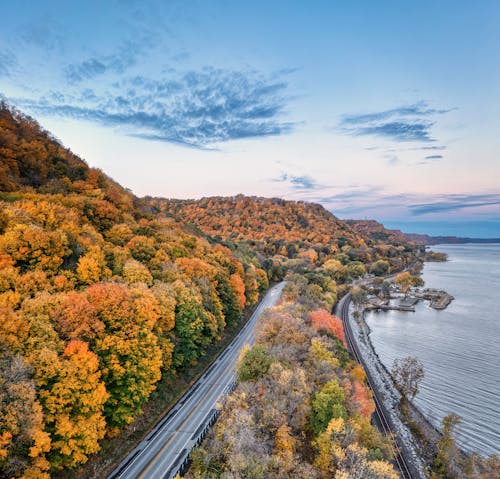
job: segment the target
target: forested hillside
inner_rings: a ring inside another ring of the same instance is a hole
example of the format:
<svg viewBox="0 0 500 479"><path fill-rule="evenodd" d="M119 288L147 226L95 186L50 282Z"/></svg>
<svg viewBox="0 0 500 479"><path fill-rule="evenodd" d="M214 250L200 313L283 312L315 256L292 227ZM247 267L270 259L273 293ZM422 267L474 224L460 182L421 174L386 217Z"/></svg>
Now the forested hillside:
<svg viewBox="0 0 500 479"><path fill-rule="evenodd" d="M269 280L279 280L288 274L299 274L308 285L299 297L308 309L319 302L329 311L350 282L369 271L378 275L401 269L415 259L410 243L395 244L363 236L318 205L272 199L238 197L183 201L146 198L139 200L99 170L90 167L40 127L36 121L0 103L0 471L0 477L48 478L55 472L79 466L100 449L103 438L115 436L138 417L161 378L168 380L196 364L211 344L218 342L226 327L239 323L244 310L257 302L260 293L267 289ZM331 362L337 379L343 383L347 377L340 369L353 367L339 358ZM320 348L318 354L330 356ZM357 385L358 394L365 390Z"/></svg>
<svg viewBox="0 0 500 479"><path fill-rule="evenodd" d="M238 195L234 197L214 197L197 200L170 200L159 198L146 198L142 200L151 210L163 213L177 219L183 224L190 224L210 236L226 242L229 246L236 245L239 249L256 251L280 270L294 268L307 262L311 265L319 266L334 259L346 266L353 263L363 264L363 268L376 274L384 274L391 270L395 271L403 269L414 257L415 245L400 238L393 243L390 236L374 237L363 230L357 231L318 204ZM270 265L268 269L272 273Z"/></svg>
<svg viewBox="0 0 500 479"><path fill-rule="evenodd" d="M267 289L267 276L256 262L241 262L228 249L186 232L175 221L140 212L134 205L136 200L129 192L64 148L34 121L2 103L0 109L0 469L0 477L48 478L53 471L77 466L98 450L102 439L116 434L139 415L159 380L195 363L209 345L219 339L226 326L239 321L244 308L257 302L259 291Z"/></svg>
<svg viewBox="0 0 500 479"><path fill-rule="evenodd" d="M369 422L375 407L363 369L351 359L345 348L341 319L329 314L328 291L324 290L312 300L310 290L314 285L308 283L303 276L292 276L284 291L282 304L269 311L261 321L256 346L243 352L238 369L240 384L228 400L219 420L203 445L193 453L193 464L187 477L195 479L230 477L235 479L284 478L350 478L395 479L399 477L389 462L392 452L390 439L381 435Z"/></svg>

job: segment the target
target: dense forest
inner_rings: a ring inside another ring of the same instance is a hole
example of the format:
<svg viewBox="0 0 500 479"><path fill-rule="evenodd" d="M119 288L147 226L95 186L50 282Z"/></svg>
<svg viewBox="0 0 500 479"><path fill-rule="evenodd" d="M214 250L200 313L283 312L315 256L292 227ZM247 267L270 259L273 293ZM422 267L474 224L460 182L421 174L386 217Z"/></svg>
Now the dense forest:
<svg viewBox="0 0 500 479"><path fill-rule="evenodd" d="M284 291L282 303L269 311L261 321L256 344L242 352L238 370L240 384L228 400L217 423L201 447L192 454L193 464L187 477L195 479L229 477L234 479L285 478L324 478L395 479L399 477L389 462L392 452L390 439L381 435L369 422L375 408L363 369L351 359L345 348L344 337L340 319L328 313L329 306L328 293L312 295L310 289L315 286L306 281L303 276L291 276Z"/></svg>
<svg viewBox="0 0 500 479"><path fill-rule="evenodd" d="M285 265L285 269L290 269L306 260L313 265L320 265L335 259L346 265L350 263L363 264L367 270L376 274L384 274L391 270L397 271L402 269L414 259L417 246L401 237L395 242L392 237L377 237L355 229L345 222L340 220L319 204L238 195L234 197L214 197L197 200L169 200L158 198L147 198L143 200L152 210L160 212L179 220L184 224L189 224L206 234L228 244L236 244L240 248L256 251L268 259L272 258L276 264Z"/></svg>
<svg viewBox="0 0 500 479"><path fill-rule="evenodd" d="M244 311L256 303L270 282L299 274L307 284L300 294L287 293L290 300L302 305L286 307L302 346L287 353L300 355L304 378L324 368L323 376L308 384L301 397L321 392L323 387L341 388L346 399L340 405L345 428L356 427L374 441L381 440L368 427L369 396L363 384L362 373L348 359L341 343L339 326L327 314L351 281L369 272L380 275L401 269L415 259L412 243L391 244L361 235L318 205L259 198L215 198L192 202L137 198L98 169L91 168L31 119L2 102L0 115L0 478L49 478L54 472L78 467L100 449L103 438L115 437L138 417L160 381L193 367L211 345L218 342L226 328L241 322ZM303 429L309 440L304 447L317 451L327 423L323 420L311 429ZM263 339L262 347L270 357L270 371L286 375L284 363ZM355 443L374 460L385 456L383 443L374 448L356 436ZM284 440L299 430L288 418L282 429ZM330 336L318 332L326 328Z"/></svg>
<svg viewBox="0 0 500 479"><path fill-rule="evenodd" d="M51 471L78 466L99 449L100 440L106 435L114 435L137 417L162 375L174 375L176 370L191 367L204 352L208 345L218 340L226 326L240 321L243 309L257 301L259 292L268 288L267 276L256 261L242 262L226 248L184 231L172 220L139 211L133 196L98 170L90 168L80 159L63 147L33 120L2 104L0 112L0 333L0 477L48 478Z"/></svg>

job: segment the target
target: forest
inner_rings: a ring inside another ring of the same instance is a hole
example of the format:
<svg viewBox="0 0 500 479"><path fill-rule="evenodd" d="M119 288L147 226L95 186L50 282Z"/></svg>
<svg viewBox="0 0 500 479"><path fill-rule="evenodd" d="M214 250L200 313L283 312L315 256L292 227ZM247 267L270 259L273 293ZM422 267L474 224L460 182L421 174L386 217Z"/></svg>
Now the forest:
<svg viewBox="0 0 500 479"><path fill-rule="evenodd" d="M382 440L368 427L371 404L360 370L347 360L338 323L327 314L352 280L370 272L379 276L402 268L416 257L411 243L393 245L362 236L318 205L244 197L207 199L196 202L138 198L97 169L91 168L32 119L1 101L0 118L0 478L48 478L61 471L78 468L100 449L104 439L115 437L139 417L160 380L175 381L176 375L193 367L222 336L227 327L237 325L272 281L280 280L286 275L299 275L308 285L300 295L292 291L301 281L292 282L287 294L291 303L280 312L294 318L298 345L286 350L284 343L271 350L271 336L261 344L274 379L287 376L285 359L275 355L277 350L302 358L303 380L323 370L316 384L306 384L299 399L317 393L319 409L323 394L345 396L339 403L338 431L357 430L352 443L362 457L385 458ZM291 455L318 450L332 418L322 418L318 408L317 418L306 428L308 440ZM273 419L272 435L281 427L282 440L294 442L309 413L301 408L296 418ZM260 383L244 380L247 389ZM309 467L321 469L317 461ZM300 296L299 306L291 305Z"/></svg>
<svg viewBox="0 0 500 479"><path fill-rule="evenodd" d="M227 248L186 232L170 219L146 213L138 209L133 195L65 149L33 120L2 104L0 111L0 459L1 477L48 478L52 471L77 467L100 448L100 441L106 436L113 436L136 418L162 376L175 376L176 371L192 366L204 353L208 345L218 340L226 326L239 322L244 309L257 301L260 292L268 288L267 274L256 261L241 261Z"/></svg>
<svg viewBox="0 0 500 479"><path fill-rule="evenodd" d="M284 291L282 303L266 313L260 324L256 345L242 352L238 369L240 383L223 408L221 416L203 444L192 456L193 463L187 477L192 479L229 477L234 478L338 478L395 479L399 477L389 462L392 452L390 439L380 434L369 422L375 407L363 370L351 357L346 350L341 320L327 312L330 306L327 291L311 300L310 288L315 288L300 275L291 276Z"/></svg>

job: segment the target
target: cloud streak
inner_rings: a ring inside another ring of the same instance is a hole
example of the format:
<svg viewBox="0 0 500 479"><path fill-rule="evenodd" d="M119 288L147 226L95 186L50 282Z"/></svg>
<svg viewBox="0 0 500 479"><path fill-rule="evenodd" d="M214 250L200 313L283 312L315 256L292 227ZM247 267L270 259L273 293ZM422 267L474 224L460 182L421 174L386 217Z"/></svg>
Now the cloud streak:
<svg viewBox="0 0 500 479"><path fill-rule="evenodd" d="M500 205L500 194L487 194L485 195L449 195L432 202L410 205L409 209L412 215L416 216L430 214L434 213L451 212L472 208Z"/></svg>
<svg viewBox="0 0 500 479"><path fill-rule="evenodd" d="M239 139L263 137L286 134L293 129L294 123L281 120L290 97L286 94L288 85L283 79L270 79L255 72L237 72L211 68L207 68L200 71L192 71L169 79L155 80L139 76L118 81L101 95L90 89L81 90L76 96L57 92L37 100L16 99L15 103L36 113L42 115L91 121L107 126L120 128L125 134L136 137L186 145L198 148L206 148L214 144ZM100 74L107 66L94 62L81 67L80 76Z"/></svg>
<svg viewBox="0 0 500 479"><path fill-rule="evenodd" d="M307 175L292 175L288 173L283 173L279 178L272 180L278 182L289 183L294 189L301 190L314 190L320 187L315 180L311 176Z"/></svg>
<svg viewBox="0 0 500 479"><path fill-rule="evenodd" d="M15 56L12 52L7 50L3 51L0 51L0 77L8 77L12 75L12 70L17 64L17 60Z"/></svg>
<svg viewBox="0 0 500 479"><path fill-rule="evenodd" d="M420 102L415 104L381 111L354 115L345 115L342 119L339 126L340 131L351 136L374 136L399 142L416 142L431 143L437 140L431 135L431 130L435 123L431 118L450 112L452 109L438 109L429 107L426 102Z"/></svg>
<svg viewBox="0 0 500 479"><path fill-rule="evenodd" d="M146 47L151 46L151 37L145 37L132 43L128 42L121 47L118 51L110 55L103 55L90 58L80 62L67 65L64 70L64 75L70 84L76 84L84 81L93 79L106 73L110 73L121 74L131 67L135 65L139 56L143 52Z"/></svg>

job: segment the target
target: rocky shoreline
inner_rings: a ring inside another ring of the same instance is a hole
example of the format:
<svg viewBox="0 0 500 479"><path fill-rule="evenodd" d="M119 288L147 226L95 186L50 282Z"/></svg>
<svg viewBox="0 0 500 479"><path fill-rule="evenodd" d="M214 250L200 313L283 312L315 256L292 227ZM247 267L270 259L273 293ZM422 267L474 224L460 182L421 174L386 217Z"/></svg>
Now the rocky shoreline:
<svg viewBox="0 0 500 479"><path fill-rule="evenodd" d="M427 477L427 467L425 463L422 459L424 456L420 446L415 439L413 434L408 425L403 420L399 407L401 396L399 392L395 387L389 372L385 367L376 352L369 337L370 330L363 317L363 314L359 315L352 314L354 309L352 303L349 312L349 321L353 334L355 340L363 358L365 367L369 370L370 375L373 379L376 387L380 395L393 426L397 431L398 436L403 439L410 455L415 469L419 471L419 477L423 479Z"/></svg>
<svg viewBox="0 0 500 479"><path fill-rule="evenodd" d="M403 296L398 292L392 292L388 298L381 298L378 296L369 297L364 307L364 311L375 310L387 311L391 310L415 312L415 307L418 302L423 300L428 301L431 308L438 310L445 310L454 299L454 297L443 290L431 289L427 289L417 289L413 291L407 296Z"/></svg>

